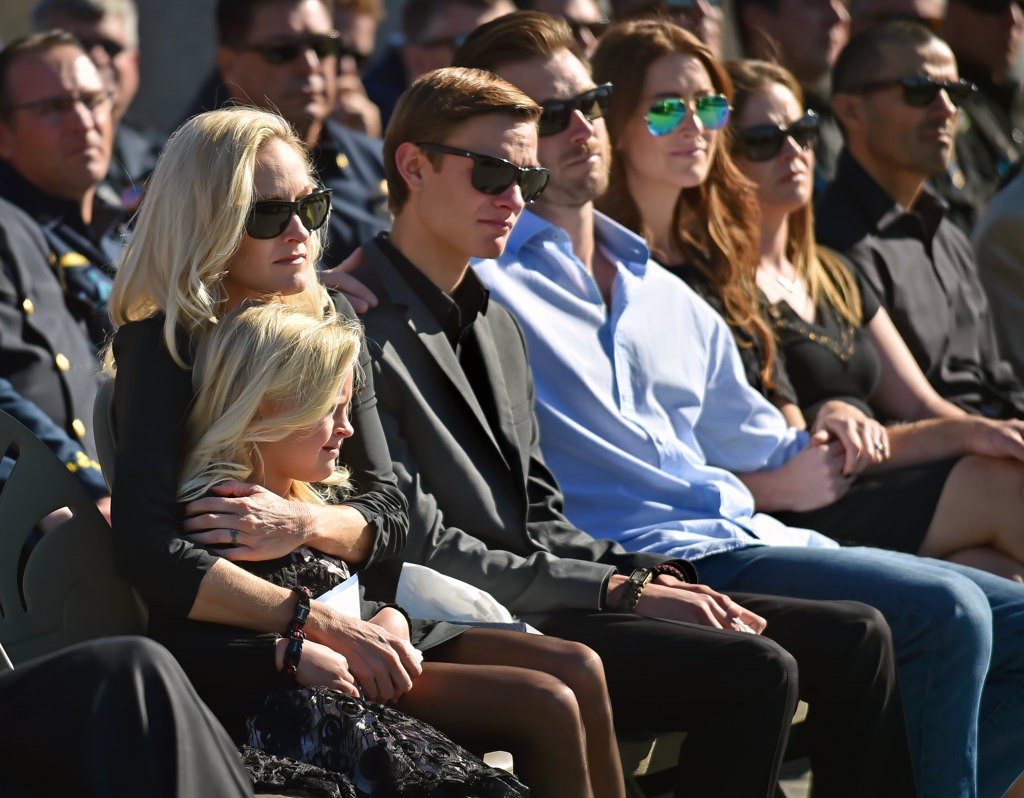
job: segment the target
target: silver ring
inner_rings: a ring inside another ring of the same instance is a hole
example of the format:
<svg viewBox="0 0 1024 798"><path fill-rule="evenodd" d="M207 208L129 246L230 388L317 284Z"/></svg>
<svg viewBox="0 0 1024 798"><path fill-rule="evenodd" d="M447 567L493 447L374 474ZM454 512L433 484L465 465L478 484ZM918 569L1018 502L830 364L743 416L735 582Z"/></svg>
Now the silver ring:
<svg viewBox="0 0 1024 798"><path fill-rule="evenodd" d="M230 532L230 541L232 546L237 546L238 544L237 540L238 536L238 530L232 529Z"/></svg>
<svg viewBox="0 0 1024 798"><path fill-rule="evenodd" d="M874 447L875 451L880 454L883 454L888 450L884 443L879 442L875 442Z"/></svg>

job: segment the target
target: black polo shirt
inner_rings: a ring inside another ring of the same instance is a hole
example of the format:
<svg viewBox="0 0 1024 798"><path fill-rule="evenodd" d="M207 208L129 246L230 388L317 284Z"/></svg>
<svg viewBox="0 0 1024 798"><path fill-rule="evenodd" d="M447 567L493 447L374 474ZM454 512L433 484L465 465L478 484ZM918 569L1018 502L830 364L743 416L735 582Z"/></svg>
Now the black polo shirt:
<svg viewBox="0 0 1024 798"><path fill-rule="evenodd" d="M973 252L965 235L946 218L944 205L925 187L911 210L902 208L844 149L839 158L836 178L817 199L817 241L843 254L869 286L874 289L929 381L940 395L963 408L992 417L1024 417L1024 388L999 352L986 297L978 279Z"/></svg>

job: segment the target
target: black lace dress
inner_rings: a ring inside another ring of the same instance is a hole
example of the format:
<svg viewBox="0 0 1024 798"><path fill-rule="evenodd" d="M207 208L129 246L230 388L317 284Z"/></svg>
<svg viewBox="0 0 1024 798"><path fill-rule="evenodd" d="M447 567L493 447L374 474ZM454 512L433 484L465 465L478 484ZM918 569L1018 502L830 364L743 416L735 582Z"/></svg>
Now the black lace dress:
<svg viewBox="0 0 1024 798"><path fill-rule="evenodd" d="M249 775L259 790L300 790L314 796L348 797L383 796L494 798L516 798L529 793L512 775L491 768L428 724L388 707L325 688L305 688L288 684L273 666L276 635L256 634L225 626L191 621L173 622L156 617L151 622L151 634L173 650L202 696L239 743ZM283 558L238 564L271 582L288 587L306 586L315 597L338 585L350 576L345 563L311 549L301 548ZM462 625L413 619L410 623L412 645L423 650L448 640L468 628ZM389 604L361 600L361 615L365 620ZM252 674L253 654L259 649L265 649L265 667Z"/></svg>

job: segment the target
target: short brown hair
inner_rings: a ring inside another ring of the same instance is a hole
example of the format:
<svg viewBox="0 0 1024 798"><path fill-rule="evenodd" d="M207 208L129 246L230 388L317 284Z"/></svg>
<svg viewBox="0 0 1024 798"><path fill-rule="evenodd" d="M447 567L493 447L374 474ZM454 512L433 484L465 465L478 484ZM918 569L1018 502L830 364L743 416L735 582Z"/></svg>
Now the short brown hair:
<svg viewBox="0 0 1024 798"><path fill-rule="evenodd" d="M279 4L297 4L303 0L218 0L215 12L215 19L218 45L229 48L237 48L244 45L256 16L264 7ZM326 0L318 0L330 13L331 9Z"/></svg>
<svg viewBox="0 0 1024 798"><path fill-rule="evenodd" d="M379 22L384 18L384 12L382 0L333 0L333 9L345 9L357 14L368 16Z"/></svg>
<svg viewBox="0 0 1024 798"><path fill-rule="evenodd" d="M495 19L475 29L454 53L453 65L468 67L496 72L503 65L518 63L536 58L549 58L564 49L574 52L576 44L570 28L563 18L536 11L518 11Z"/></svg>
<svg viewBox="0 0 1024 798"><path fill-rule="evenodd" d="M477 117L492 114L506 114L518 122L537 122L542 111L537 104L517 88L490 72L458 67L451 67L432 71L420 76L400 97L390 120L384 137L383 154L385 173L389 186L389 209L396 215L408 200L408 187L397 168L395 156L398 147L405 142L421 142L444 143L455 128L464 122ZM434 163L437 154L428 151L427 156Z"/></svg>
<svg viewBox="0 0 1024 798"><path fill-rule="evenodd" d="M0 119L9 120L13 111L14 101L12 89L9 80L10 73L15 63L24 56L47 52L60 46L72 46L85 52L79 40L69 32L59 29L54 29L19 37L0 50Z"/></svg>

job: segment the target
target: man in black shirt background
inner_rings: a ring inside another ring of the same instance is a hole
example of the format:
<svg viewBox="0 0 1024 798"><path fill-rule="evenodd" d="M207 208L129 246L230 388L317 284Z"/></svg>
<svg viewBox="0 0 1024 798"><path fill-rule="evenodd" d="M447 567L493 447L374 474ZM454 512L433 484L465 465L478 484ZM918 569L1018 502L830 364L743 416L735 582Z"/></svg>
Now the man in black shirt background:
<svg viewBox="0 0 1024 798"><path fill-rule="evenodd" d="M909 22L890 22L856 35L838 58L833 74L833 110L844 131L845 147L840 155L836 177L819 198L817 231L818 241L844 254L877 294L930 382L943 397L972 412L1000 418L1024 415L1024 388L998 350L986 297L978 279L974 256L966 236L946 217L944 204L924 185L928 176L944 170L951 156L960 103L971 94L971 83L960 80L954 55L948 45L927 28Z"/></svg>

